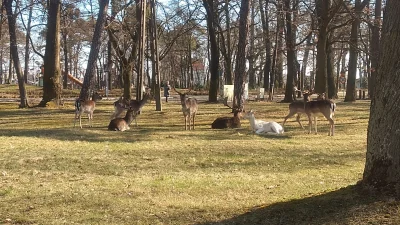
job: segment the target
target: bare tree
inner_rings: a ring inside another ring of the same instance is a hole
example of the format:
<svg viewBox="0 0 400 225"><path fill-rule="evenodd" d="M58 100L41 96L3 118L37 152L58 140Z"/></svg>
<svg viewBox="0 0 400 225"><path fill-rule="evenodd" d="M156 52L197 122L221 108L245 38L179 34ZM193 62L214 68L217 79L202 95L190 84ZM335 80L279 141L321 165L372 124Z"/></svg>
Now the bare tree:
<svg viewBox="0 0 400 225"><path fill-rule="evenodd" d="M99 12L91 45L86 71L82 88L80 94L79 99L88 99L90 94L90 89L92 88L92 84L95 77L96 62L99 52L101 41L101 36L104 29L107 13L109 2L109 0L99 0Z"/></svg>
<svg viewBox="0 0 400 225"><path fill-rule="evenodd" d="M246 68L246 57L245 59L247 48L247 42L249 26L249 19L248 21L250 6L251 5L249 0L242 0L240 9L239 14L240 18L239 19L239 36L237 52L235 71L234 95L234 103L233 108L235 108L243 111L244 107L244 92Z"/></svg>
<svg viewBox="0 0 400 225"><path fill-rule="evenodd" d="M18 54L16 28L16 16L12 11L12 5L13 1L11 0L4 0L4 2L3 3L6 9L8 21L9 28L10 42L10 49L12 57L13 65L15 69L17 74L19 90L20 94L20 103L19 107L21 108L25 108L29 106L28 103L27 95L25 86L25 82Z"/></svg>

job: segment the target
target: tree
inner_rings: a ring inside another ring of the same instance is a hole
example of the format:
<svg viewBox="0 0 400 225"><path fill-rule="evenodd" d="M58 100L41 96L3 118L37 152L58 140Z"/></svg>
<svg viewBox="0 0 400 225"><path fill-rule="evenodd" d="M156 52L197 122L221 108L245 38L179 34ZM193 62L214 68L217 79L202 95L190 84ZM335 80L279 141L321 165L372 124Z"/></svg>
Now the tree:
<svg viewBox="0 0 400 225"><path fill-rule="evenodd" d="M16 30L16 16L12 11L12 0L4 0L4 5L6 9L9 27L10 43L10 50L12 58L13 65L15 69L17 74L19 90L20 94L20 103L19 107L21 108L25 108L29 106L26 91L25 85L25 81L22 70L18 54L18 48ZM11 64L10 67L11 69Z"/></svg>
<svg viewBox="0 0 400 225"><path fill-rule="evenodd" d="M384 14L382 33L381 48L379 59L379 68L375 81L374 93L371 103L370 116L368 129L366 163L363 176L363 184L369 186L382 190L386 190L390 193L399 195L400 181L400 154L399 150L400 144L399 134L400 126L400 108L398 107L400 103L400 94L398 85L400 81L400 69L399 65L400 51L400 18L397 13L400 12L400 1L396 0L388 0Z"/></svg>
<svg viewBox="0 0 400 225"><path fill-rule="evenodd" d="M347 83L345 100L343 101L348 102L355 101L356 99L356 84L355 86L356 78L357 68L358 46L358 36L360 24L360 15L363 9L369 2L369 0L364 0L362 3L361 0L356 0L355 3L355 7L354 11L355 11L354 19L351 26L350 42L349 59L349 66Z"/></svg>
<svg viewBox="0 0 400 225"><path fill-rule="evenodd" d="M90 92L88 91L92 88L92 84L95 76L96 61L98 56L101 43L101 36L104 29L107 13L109 2L109 0L99 0L99 12L92 41L88 60L87 65L86 71L82 88L80 94L79 99L89 99Z"/></svg>
<svg viewBox="0 0 400 225"><path fill-rule="evenodd" d="M244 109L244 93L246 66L246 58L247 42L249 26L249 22L248 17L249 17L250 1L248 0L242 0L240 9L239 14L240 18L239 19L239 37L237 50L237 54L235 68L235 72L234 95L234 108L239 109Z"/></svg>
<svg viewBox="0 0 400 225"><path fill-rule="evenodd" d="M61 0L50 0L49 3L49 10L47 26L46 41L46 46L44 60L44 69L45 67L43 78L43 97L39 105L41 107L46 107L47 103L54 100L56 105L60 104L61 93L60 76L61 78L60 63L60 24L61 4Z"/></svg>
<svg viewBox="0 0 400 225"><path fill-rule="evenodd" d="M218 89L219 71L219 50L217 38L216 29L217 25L215 24L217 20L216 14L217 10L216 2L212 0L203 0L203 4L206 11L207 27L210 45L210 52L211 56L210 63L210 73L211 73L209 93L209 102L217 102Z"/></svg>
<svg viewBox="0 0 400 225"><path fill-rule="evenodd" d="M371 79L369 79L368 84L368 92L370 97L372 98L373 96L374 76L375 77L377 73L377 69L379 58L378 59L379 54L380 32L381 22L382 0L376 0L375 3L375 15L374 22L371 28L371 53L370 57L371 63Z"/></svg>

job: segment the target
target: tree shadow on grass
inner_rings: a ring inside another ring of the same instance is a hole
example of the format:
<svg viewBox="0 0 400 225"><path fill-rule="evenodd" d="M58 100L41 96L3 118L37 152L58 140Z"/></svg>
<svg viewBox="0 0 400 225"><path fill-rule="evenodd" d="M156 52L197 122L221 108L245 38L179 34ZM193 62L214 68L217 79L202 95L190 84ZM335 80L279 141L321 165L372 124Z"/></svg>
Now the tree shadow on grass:
<svg viewBox="0 0 400 225"><path fill-rule="evenodd" d="M348 186L348 187L316 196L285 202L281 202L266 206L261 206L241 215L236 216L225 220L213 222L200 223L196 225L225 225L229 224L242 225L287 225L291 224L295 225L340 224L366 224L368 220L368 213L372 213L367 208L377 209L370 206L380 200L375 196L364 195L358 186Z"/></svg>

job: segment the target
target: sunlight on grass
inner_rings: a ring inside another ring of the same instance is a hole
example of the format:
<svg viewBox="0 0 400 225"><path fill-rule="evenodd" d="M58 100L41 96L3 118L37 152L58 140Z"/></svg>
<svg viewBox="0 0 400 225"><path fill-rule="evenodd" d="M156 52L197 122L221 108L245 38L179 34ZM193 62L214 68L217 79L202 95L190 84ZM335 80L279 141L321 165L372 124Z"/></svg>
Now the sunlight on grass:
<svg viewBox="0 0 400 225"><path fill-rule="evenodd" d="M147 103L138 119L138 127L131 126L131 130L122 133L106 131L113 108L111 100L102 100L97 106L94 116L93 128L88 128L87 117L82 118L83 129L73 127L74 113L73 102L67 102L61 109L17 109L19 103L0 103L0 113L1 171L0 196L0 221L9 221L13 223L54 224L66 223L93 224L194 224L228 219L258 207L317 195L352 185L362 178L366 147L366 137L369 109L369 101L350 103L337 102L338 109L335 115L336 127L334 138L328 136L328 122L319 117L319 134L308 134L298 126L294 117L288 120L283 136L258 136L250 132L248 120L243 120L241 130L211 130L210 125L216 117L231 115L230 111L221 104L200 103L196 129L192 131L184 131L183 117L178 102L174 101L164 104L162 112L155 112L155 102ZM248 102L246 109L255 109L257 119L272 120L281 123L288 112L288 104L265 102ZM305 115L301 122L307 126Z"/></svg>

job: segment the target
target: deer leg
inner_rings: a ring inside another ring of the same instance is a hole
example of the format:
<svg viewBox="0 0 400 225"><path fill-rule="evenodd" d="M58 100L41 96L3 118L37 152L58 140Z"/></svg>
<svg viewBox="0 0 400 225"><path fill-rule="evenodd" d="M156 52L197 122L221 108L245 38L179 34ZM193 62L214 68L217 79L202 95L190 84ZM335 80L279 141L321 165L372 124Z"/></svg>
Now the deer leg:
<svg viewBox="0 0 400 225"><path fill-rule="evenodd" d="M79 114L79 115L80 128L82 129L81 116L81 114Z"/></svg>
<svg viewBox="0 0 400 225"><path fill-rule="evenodd" d="M75 114L74 123L74 128L76 125L76 121L78 117L76 116L78 116L76 112Z"/></svg>
<svg viewBox="0 0 400 225"><path fill-rule="evenodd" d="M192 120L193 131L195 128L195 115L193 115L193 122Z"/></svg>
<svg viewBox="0 0 400 225"><path fill-rule="evenodd" d="M291 118L296 112L290 111L289 113L285 118L282 125L283 127L287 119Z"/></svg>
<svg viewBox="0 0 400 225"><path fill-rule="evenodd" d="M309 122L309 134L311 134L312 124L312 122L311 115L307 114Z"/></svg>
<svg viewBox="0 0 400 225"><path fill-rule="evenodd" d="M329 131L328 136L334 136L334 120L331 118L327 118L330 124L330 128Z"/></svg>
<svg viewBox="0 0 400 225"><path fill-rule="evenodd" d="M296 120L299 124L302 129L304 129L304 128L300 121L300 115L302 115L298 113L296 119Z"/></svg>
<svg viewBox="0 0 400 225"><path fill-rule="evenodd" d="M187 116L185 114L185 130L187 130Z"/></svg>
<svg viewBox="0 0 400 225"><path fill-rule="evenodd" d="M314 116L314 122L315 130L315 134L317 134L317 118L318 117Z"/></svg>

